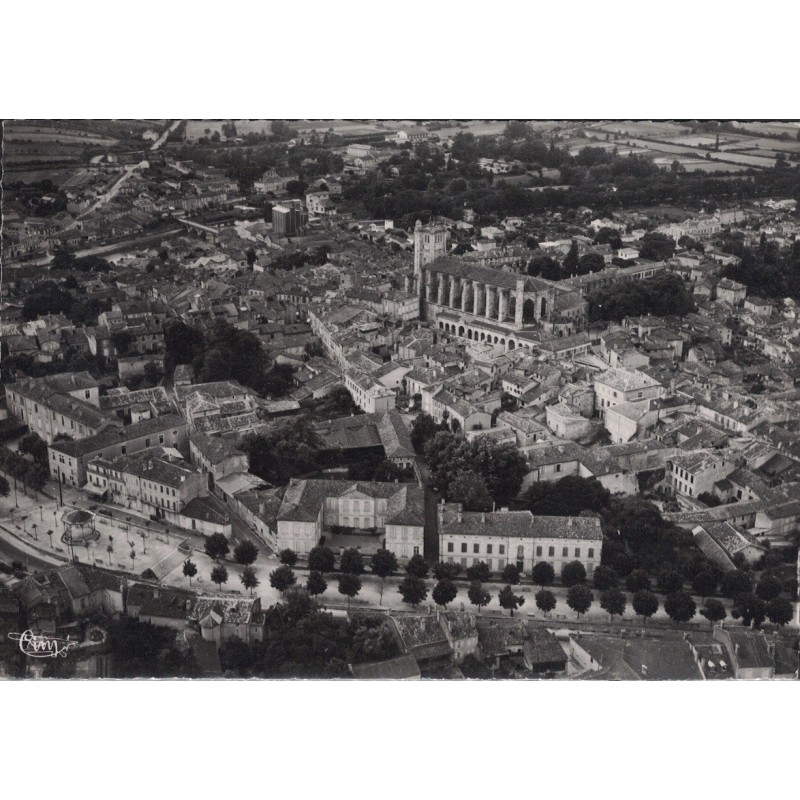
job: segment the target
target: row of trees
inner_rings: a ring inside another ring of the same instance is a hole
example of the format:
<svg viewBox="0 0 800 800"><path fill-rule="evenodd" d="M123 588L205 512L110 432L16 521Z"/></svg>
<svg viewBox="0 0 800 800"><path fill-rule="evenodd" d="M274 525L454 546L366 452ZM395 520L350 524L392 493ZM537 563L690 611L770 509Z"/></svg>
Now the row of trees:
<svg viewBox="0 0 800 800"><path fill-rule="evenodd" d="M15 480L22 483L24 492L29 488L34 489L34 498L36 493L44 488L49 477L49 473L46 464L28 459L18 453L5 448L0 448L0 467Z"/></svg>

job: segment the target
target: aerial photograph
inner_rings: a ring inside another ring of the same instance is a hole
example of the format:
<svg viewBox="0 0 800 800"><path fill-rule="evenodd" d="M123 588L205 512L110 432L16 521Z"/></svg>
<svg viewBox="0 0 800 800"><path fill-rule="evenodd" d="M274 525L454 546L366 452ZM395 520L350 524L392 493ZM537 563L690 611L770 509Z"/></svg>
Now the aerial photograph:
<svg viewBox="0 0 800 800"><path fill-rule="evenodd" d="M789 120L365 119L12 119L3 123L0 445L0 677L10 680L111 678L564 681L781 681L798 679L800 491L800 123Z"/></svg>

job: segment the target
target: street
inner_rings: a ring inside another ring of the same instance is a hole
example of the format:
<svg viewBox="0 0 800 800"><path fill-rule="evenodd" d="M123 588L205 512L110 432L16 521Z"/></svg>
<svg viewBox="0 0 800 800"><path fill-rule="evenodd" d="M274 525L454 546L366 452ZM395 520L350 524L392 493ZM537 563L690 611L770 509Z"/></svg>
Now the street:
<svg viewBox="0 0 800 800"><path fill-rule="evenodd" d="M197 565L198 573L191 585L178 566L162 579L163 585L200 591L232 591L246 593L239 580L244 567L233 560L233 548L238 541L250 540L259 548L259 555L252 566L260 583L256 591L265 608L281 601L281 594L269 585L270 573L280 565L278 559L241 519L232 514L231 553L222 561L229 573L229 581L220 588L211 582L210 575L217 563L203 552L205 537L182 528L140 517L126 509L95 502L73 487L62 486L63 506L93 510L100 539L74 548L75 557L81 562L138 575L168 558L174 560L178 543L188 540L193 548L190 558ZM68 546L61 542L62 528L57 484L51 482L35 500L18 488L15 508L14 491L0 506L0 552L6 561L19 560L36 570L61 564L70 556ZM414 610L402 600L397 588L405 574L401 572L384 580L381 598L381 580L368 573L361 576L362 587L358 596L351 601L351 608L371 607L405 611ZM567 588L562 586L547 587L556 598L556 607L546 615L536 608L535 596L540 587L527 584L514 587L514 592L526 599L517 613L552 624L572 624L579 620L567 603ZM623 617L612 620L600 607L598 590L593 589L594 601L589 611L579 618L582 623L605 625L620 624L620 620L641 624L632 607L632 593L625 592L627 603ZM322 604L337 608L346 606L347 600L337 592L338 572L325 575L329 587L317 598ZM508 615L499 605L498 594L505 584L498 582L486 582L483 587L491 594L490 603L480 611ZM450 607L476 610L467 597L469 581L463 578L457 581L458 594ZM659 595L659 608L647 624L674 626L663 608L664 597ZM688 627L708 626L708 622L699 613L703 598L693 597L698 611ZM309 571L301 563L294 567L298 585L305 585ZM430 578L426 580L429 593L420 609L434 605L430 595L436 581ZM730 623L732 600L718 597L726 608ZM437 495L429 490L425 501L435 506ZM426 551L430 534L426 529ZM797 628L794 620L787 628Z"/></svg>

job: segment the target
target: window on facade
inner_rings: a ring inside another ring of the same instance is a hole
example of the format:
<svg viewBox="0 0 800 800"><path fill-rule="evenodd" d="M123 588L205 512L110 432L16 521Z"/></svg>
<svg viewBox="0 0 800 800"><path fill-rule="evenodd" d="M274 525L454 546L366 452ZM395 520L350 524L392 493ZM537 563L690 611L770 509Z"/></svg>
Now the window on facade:
<svg viewBox="0 0 800 800"><path fill-rule="evenodd" d="M121 453L122 455L126 455L127 451L127 449L126 445L122 445L121 448Z"/></svg>
<svg viewBox="0 0 800 800"><path fill-rule="evenodd" d="M589 558L593 558L594 556L594 548L588 548L588 556Z"/></svg>
<svg viewBox="0 0 800 800"><path fill-rule="evenodd" d="M145 447L150 447L150 439L148 438L146 438L145 443Z"/></svg>
<svg viewBox="0 0 800 800"><path fill-rule="evenodd" d="M461 546L461 551L462 553L466 553L467 551L467 543L462 543Z"/></svg>
<svg viewBox="0 0 800 800"><path fill-rule="evenodd" d="M555 468L555 470L557 473L561 471L561 464L557 464Z"/></svg>
<svg viewBox="0 0 800 800"><path fill-rule="evenodd" d="M574 555L577 558L579 558L581 553L580 548L575 548Z"/></svg>
<svg viewBox="0 0 800 800"><path fill-rule="evenodd" d="M499 554L503 555L504 553L505 555L505 545L501 544L500 546L499 544Z"/></svg>
<svg viewBox="0 0 800 800"><path fill-rule="evenodd" d="M447 548L447 552L451 552L450 553L454 551L454 546L452 542L448 542Z"/></svg>
<svg viewBox="0 0 800 800"><path fill-rule="evenodd" d="M473 544L473 553L477 554L480 552L480 548L479 544L475 543L477 544Z"/></svg>
<svg viewBox="0 0 800 800"><path fill-rule="evenodd" d="M563 547L562 550L562 557L568 557L568 547Z"/></svg>
<svg viewBox="0 0 800 800"><path fill-rule="evenodd" d="M468 559L466 557L462 557L461 560L461 566L466 568Z"/></svg>
<svg viewBox="0 0 800 800"><path fill-rule="evenodd" d="M164 436L165 435L161 434L159 436L159 443L162 444L164 443Z"/></svg>
<svg viewBox="0 0 800 800"><path fill-rule="evenodd" d="M493 550L493 546L490 544L489 543L486 547L486 553L489 555L491 555Z"/></svg>
<svg viewBox="0 0 800 800"><path fill-rule="evenodd" d="M555 553L555 548L554 546L550 546L548 549L548 553L549 557L554 557Z"/></svg>
<svg viewBox="0 0 800 800"><path fill-rule="evenodd" d="M542 550L543 550L542 546L537 546L536 549L536 555L537 557L542 555Z"/></svg>

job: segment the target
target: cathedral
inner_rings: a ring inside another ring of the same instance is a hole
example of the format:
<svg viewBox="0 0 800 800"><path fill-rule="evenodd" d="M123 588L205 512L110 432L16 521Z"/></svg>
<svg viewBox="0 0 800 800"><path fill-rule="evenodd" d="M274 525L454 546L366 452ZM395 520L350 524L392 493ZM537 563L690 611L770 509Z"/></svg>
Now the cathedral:
<svg viewBox="0 0 800 800"><path fill-rule="evenodd" d="M562 336L569 336L586 328L587 303L576 290L553 281L477 264L465 258L448 256L449 234L445 226L436 223L426 226L417 221L414 232L414 274L407 279L408 288L419 296L422 317L441 330L470 340L502 345L508 350L527 345L540 338L542 332Z"/></svg>

